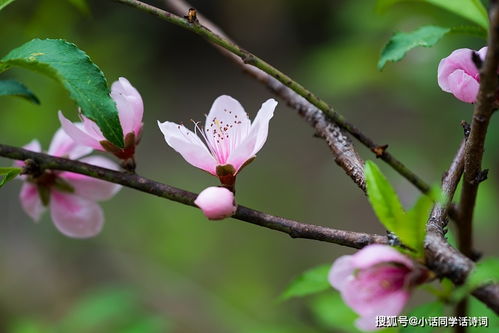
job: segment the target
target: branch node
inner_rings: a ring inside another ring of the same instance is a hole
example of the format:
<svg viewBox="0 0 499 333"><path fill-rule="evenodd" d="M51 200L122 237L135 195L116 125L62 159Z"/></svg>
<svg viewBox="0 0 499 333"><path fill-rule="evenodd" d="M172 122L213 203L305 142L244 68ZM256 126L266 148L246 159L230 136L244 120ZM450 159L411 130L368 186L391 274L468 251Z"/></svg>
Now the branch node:
<svg viewBox="0 0 499 333"><path fill-rule="evenodd" d="M31 159L28 159L24 161L24 165L22 168L21 174L33 176L35 178L39 177L43 174L43 170L39 164L35 160Z"/></svg>
<svg viewBox="0 0 499 333"><path fill-rule="evenodd" d="M464 120L462 120L461 123L460 123L463 128L465 140L466 138L467 140L471 131L471 127L469 123Z"/></svg>
<svg viewBox="0 0 499 333"><path fill-rule="evenodd" d="M477 175L474 181L475 184L478 184L484 181L488 178L488 169L483 169L485 170L480 171Z"/></svg>
<svg viewBox="0 0 499 333"><path fill-rule="evenodd" d="M373 148L372 149L372 150L375 154L377 158L379 158L383 156L385 152L389 145L387 144L381 146L377 146Z"/></svg>
<svg viewBox="0 0 499 333"><path fill-rule="evenodd" d="M244 54L241 58L244 64L253 64L255 60L255 56L252 54L246 51L244 51Z"/></svg>
<svg viewBox="0 0 499 333"><path fill-rule="evenodd" d="M199 22L197 18L197 13L196 9L193 8L189 8L187 15L183 17L190 23L193 24L193 23L197 23Z"/></svg>

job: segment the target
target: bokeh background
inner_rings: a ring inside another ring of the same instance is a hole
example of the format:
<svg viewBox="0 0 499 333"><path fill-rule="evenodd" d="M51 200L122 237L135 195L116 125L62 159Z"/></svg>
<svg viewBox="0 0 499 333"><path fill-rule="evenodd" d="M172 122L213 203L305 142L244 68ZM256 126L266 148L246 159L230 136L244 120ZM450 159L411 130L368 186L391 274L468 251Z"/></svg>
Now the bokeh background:
<svg viewBox="0 0 499 333"><path fill-rule="evenodd" d="M20 182L14 181L0 190L0 332L332 332L353 330L344 320L352 314L339 309L334 292L280 303L278 297L292 279L306 269L332 261L340 255L354 253L351 249L316 241L292 239L283 234L231 219L210 223L196 209L124 188L115 198L103 204L107 221L102 233L93 239L77 240L64 237L53 226L48 213L37 225L21 210L18 198ZM379 143L389 143L390 151L431 184L437 184L463 137L459 121L470 119L472 107L439 90L435 74L440 59L459 47L481 48L485 41L473 37L449 36L432 49L413 49L402 62L388 65L381 73L375 68L380 50L394 31L410 31L424 24L457 25L465 21L442 10L416 3L402 3L381 14L375 10L375 1L291 0L191 1L194 7L217 23L242 46L265 59L318 94ZM75 43L90 55L111 82L124 75L141 93L145 103L144 136L137 153L138 174L195 192L218 183L216 179L186 164L182 158L165 144L156 120L189 123L189 119L202 120L216 97L227 93L240 101L252 118L271 93L228 61L201 38L155 18L111 1L79 1L47 0L18 0L0 12L0 55L33 38L62 38ZM238 203L263 211L310 223L358 231L385 233L362 194L335 164L326 144L313 136L313 129L281 101L271 122L269 138L255 162L238 177ZM76 120L76 107L59 83L25 70L14 69L2 74L2 78L15 78L27 84L42 101L40 107L13 97L0 97L0 142L20 146L37 137L46 149L58 125L57 109ZM475 242L485 256L497 255L499 160L499 121L496 116L491 122L484 166L490 169L489 178L480 188ZM410 184L379 161L380 166L395 187L408 208L420 194ZM409 308L430 298L423 292L418 292ZM355 143L365 159L373 159L372 153ZM12 161L1 159L1 165L10 165ZM150 2L163 7L162 0Z"/></svg>

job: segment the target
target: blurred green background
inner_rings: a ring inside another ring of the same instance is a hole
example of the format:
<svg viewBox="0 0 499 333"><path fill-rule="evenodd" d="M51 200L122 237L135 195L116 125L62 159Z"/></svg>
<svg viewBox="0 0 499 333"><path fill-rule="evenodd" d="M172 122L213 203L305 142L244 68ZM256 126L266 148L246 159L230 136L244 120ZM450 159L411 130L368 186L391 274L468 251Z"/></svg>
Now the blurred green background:
<svg viewBox="0 0 499 333"><path fill-rule="evenodd" d="M124 188L113 200L103 203L107 222L100 236L87 240L68 239L57 232L47 215L36 225L21 209L17 198L21 182L12 182L0 191L0 332L256 332L267 333L324 332L351 330L344 322L353 319L340 311L333 293L280 303L277 299L288 283L305 269L331 261L354 250L326 243L296 239L232 219L210 223L195 209ZM435 75L439 60L458 47L481 48L485 41L473 37L449 36L432 49L416 48L400 63L390 64L381 73L375 69L380 50L394 31L410 31L424 24L457 25L464 21L440 9L416 3L402 3L383 13L375 12L375 1L291 0L191 1L192 5L222 27L239 44L273 64L315 92L379 143L389 143L391 152L430 183L437 184L463 137L459 121L470 119L472 107L439 90ZM271 92L244 74L202 39L165 22L112 1L18 0L0 12L0 55L33 38L62 38L77 44L100 66L110 83L123 75L140 91L145 102L144 135L137 154L138 173L153 179L196 192L218 181L188 164L164 142L156 120L188 123L189 119L202 120L216 97L227 93L240 101L252 118ZM385 233L362 194L335 163L324 141L314 138L312 129L281 101L270 126L269 137L257 160L238 177L238 202L252 208L306 222L350 230ZM23 70L15 69L2 74L2 78L17 78L33 90L42 101L41 107L13 97L0 97L0 142L20 146L37 137L46 148L59 124L55 111L60 110L76 119L76 107L59 84L45 77ZM495 116L490 126L484 167L490 169L489 178L480 188L475 243L484 256L497 254L498 247L499 121ZM419 192L385 165L381 165L407 206L413 204ZM418 292L410 307L430 298ZM365 160L374 158L371 153L356 143ZM12 162L1 159L2 166ZM150 2L162 7L162 1Z"/></svg>

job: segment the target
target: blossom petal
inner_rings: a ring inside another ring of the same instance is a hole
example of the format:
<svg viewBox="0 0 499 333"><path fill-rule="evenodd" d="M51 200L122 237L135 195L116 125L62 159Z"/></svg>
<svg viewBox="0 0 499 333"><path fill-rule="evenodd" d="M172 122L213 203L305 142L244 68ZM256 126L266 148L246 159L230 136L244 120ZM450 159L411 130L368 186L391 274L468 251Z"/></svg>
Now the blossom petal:
<svg viewBox="0 0 499 333"><path fill-rule="evenodd" d="M438 82L441 89L447 92L452 92L452 86L448 79L450 74L457 70L463 70L465 73L474 78L477 78L479 73L476 67L471 58L473 50L464 48L462 49L458 49L454 51L447 57L441 60L438 67Z"/></svg>
<svg viewBox="0 0 499 333"><path fill-rule="evenodd" d="M486 46L484 47L483 47L477 52L482 60L486 60L485 59L487 53L488 47Z"/></svg>
<svg viewBox="0 0 499 333"><path fill-rule="evenodd" d="M98 201L107 200L114 196L122 187L120 185L79 174L68 172L64 172L59 175L60 177L67 181L75 190L74 194L93 201ZM79 160L83 162L113 170L119 170L118 165L109 159L101 156L90 156Z"/></svg>
<svg viewBox="0 0 499 333"><path fill-rule="evenodd" d="M56 191L52 191L50 204L51 214L54 224L60 232L67 236L75 238L86 238L95 236L101 231L104 220L102 209L97 203L80 197L76 195L63 193Z"/></svg>
<svg viewBox="0 0 499 333"><path fill-rule="evenodd" d="M54 135L48 150L48 154L55 156L66 156L71 159L76 159L89 154L93 151L91 147L85 146L78 144L70 137L66 133L63 128L59 128Z"/></svg>
<svg viewBox="0 0 499 333"><path fill-rule="evenodd" d="M277 103L274 99L270 99L263 103L252 125L248 135L244 139L230 155L226 163L233 165L237 171L245 162L256 154L262 147L266 141L268 133L269 122L273 115Z"/></svg>
<svg viewBox="0 0 499 333"><path fill-rule="evenodd" d="M66 118L64 116L60 110L58 116L63 129L74 141L82 145L90 147L97 150L104 150L97 139L91 136Z"/></svg>
<svg viewBox="0 0 499 333"><path fill-rule="evenodd" d="M354 269L352 262L352 255L345 255L347 256L342 256L336 259L331 268L328 275L328 280L331 285L338 290L342 290L346 283L353 277Z"/></svg>
<svg viewBox="0 0 499 333"><path fill-rule="evenodd" d="M380 266L365 270L357 271L355 278L350 279L344 285L340 292L344 302L362 317L356 324L367 330L371 330L375 329L375 321L376 316L391 316L400 314L410 296L410 291L404 288L405 281L410 271L408 269L394 266Z"/></svg>
<svg viewBox="0 0 499 333"><path fill-rule="evenodd" d="M383 263L392 262L402 264L411 269L415 266L412 260L407 257L388 245L373 244L363 248L352 256L352 262L353 266L357 269L365 269L375 265Z"/></svg>
<svg viewBox="0 0 499 333"><path fill-rule="evenodd" d="M210 141L217 140L219 134L223 133L227 135L231 138L235 137L235 132L238 132L239 138L244 138L249 132L251 122L250 121L247 114L244 109L238 101L230 96L226 95L220 95L214 102L206 119L205 128L205 134Z"/></svg>
<svg viewBox="0 0 499 333"><path fill-rule="evenodd" d="M32 141L27 144L23 146L23 149L34 152L41 152L41 146L38 140L37 139L33 139ZM13 163L14 166L18 167L22 167L25 165L24 161L19 160L15 160ZM20 176L18 177L22 177L24 176Z"/></svg>
<svg viewBox="0 0 499 333"><path fill-rule="evenodd" d="M216 176L216 162L215 160L208 150L206 146L197 135L182 125L167 121L163 123L158 122L158 125L163 134L168 145L181 154L184 159L189 163L194 166L210 173Z"/></svg>
<svg viewBox="0 0 499 333"><path fill-rule="evenodd" d="M80 113L80 117L82 120L83 127L79 127L98 142L105 140L107 140L102 133L100 129L96 123Z"/></svg>
<svg viewBox="0 0 499 333"><path fill-rule="evenodd" d="M40 143L36 138L29 143L23 146L24 149L34 152L41 152L41 145Z"/></svg>
<svg viewBox="0 0 499 333"><path fill-rule="evenodd" d="M235 213L236 209L235 201L233 192L223 187L208 187L200 193L194 202L202 211L207 218L211 220L220 220L231 216Z"/></svg>
<svg viewBox="0 0 499 333"><path fill-rule="evenodd" d="M457 70L449 75L448 80L448 84L452 89L451 91L454 96L460 100L467 103L474 103L477 97L479 89L479 82L467 74L462 70Z"/></svg>
<svg viewBox="0 0 499 333"><path fill-rule="evenodd" d="M379 327L376 327L376 316L395 316L399 315L402 311L405 305L409 301L410 293L404 290L399 290L377 300L377 304L367 304L367 308L368 307L373 310L367 314L363 315L356 321L356 325L359 329L367 331L371 331L379 329Z"/></svg>
<svg viewBox="0 0 499 333"><path fill-rule="evenodd" d="M20 194L19 198L20 198L21 205L24 211L36 222L38 222L41 216L45 209L41 200L39 196L38 191L36 185L29 183L24 183L21 188Z"/></svg>
<svg viewBox="0 0 499 333"><path fill-rule="evenodd" d="M133 131L137 137L142 126L143 110L143 102L140 94L130 83L126 78L120 77L119 80L114 82L111 89L111 96L116 102L119 114L120 121L124 135L125 135Z"/></svg>

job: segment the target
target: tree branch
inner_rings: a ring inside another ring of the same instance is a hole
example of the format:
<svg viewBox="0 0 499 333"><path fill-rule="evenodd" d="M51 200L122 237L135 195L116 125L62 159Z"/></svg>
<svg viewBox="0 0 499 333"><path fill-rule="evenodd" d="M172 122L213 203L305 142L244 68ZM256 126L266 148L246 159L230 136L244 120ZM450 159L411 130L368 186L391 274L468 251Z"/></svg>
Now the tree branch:
<svg viewBox="0 0 499 333"><path fill-rule="evenodd" d="M461 252L473 259L473 253L472 242L473 236L472 231L472 223L473 215L479 183L486 178L486 171L482 171L481 166L484 150L484 145L488 126L491 117L496 106L498 83L497 71L499 66L499 6L497 1L491 1L490 14L490 27L487 53L480 71L480 88L478 93L477 100L473 114L470 133L466 145L465 155L463 188L461 198L459 205L459 244Z"/></svg>
<svg viewBox="0 0 499 333"><path fill-rule="evenodd" d="M424 193L430 192L430 186L383 148L387 148L377 144L344 118L341 114L337 113L332 107L294 80L257 56L243 49L233 42L215 33L195 20L192 24L189 20L147 4L136 0L113 0L113 1L125 4L150 14L195 33L201 36L210 42L219 46L238 57L246 64L256 67L281 83L309 102L316 108L324 113L326 117L348 132L366 146L380 158L387 163Z"/></svg>
<svg viewBox="0 0 499 333"><path fill-rule="evenodd" d="M353 147L341 130L331 123L331 120L354 136L424 193L429 193L430 187L410 170L348 122L340 115L335 112L331 107L283 74L260 59L239 47L229 39L225 35L218 27L199 15L201 20L208 28L198 23L191 24L179 17L171 18L172 14L134 0L114 0L148 12L170 22L181 26L200 35L219 48L222 52L242 68L246 72L264 83L268 88L294 108L314 127L320 136L324 138L335 155L336 161L354 181L359 187L365 191L365 182L363 170L363 163ZM456 208L451 204L452 195L444 206L436 205L428 224L428 233L425 245L427 250L428 265L440 276L447 276L456 283L461 283L473 267L473 263L449 245L443 236L443 222L441 226L435 221L444 221L449 213L455 220L457 216ZM499 314L499 288L496 284L479 288L472 293ZM464 149L462 148L453 163L443 183L444 189L448 187L447 192L453 194L462 172L462 157ZM166 0L178 13L187 12L188 7L187 3L181 0ZM226 47L225 43L229 43L234 47Z"/></svg>
<svg viewBox="0 0 499 333"><path fill-rule="evenodd" d="M197 194L151 180L132 173L122 172L106 169L81 162L29 151L21 148L0 144L0 156L18 160L31 160L41 169L63 170L81 174L118 184L174 201L191 206L195 206L194 202ZM237 211L232 217L236 219L285 233L294 238L303 238L327 242L355 248L361 248L372 243L387 244L387 237L379 235L333 229L326 227L303 223L268 214L242 206L238 206Z"/></svg>
<svg viewBox="0 0 499 333"><path fill-rule="evenodd" d="M365 179L363 170L364 166L364 162L359 155L350 139L344 133L342 129L332 122L318 109L308 101L273 77L258 68L244 63L240 57L228 51L224 48L212 43L222 54L238 66L247 74L258 80L277 96L283 100L310 124L315 130L317 136L325 140L335 158L335 161L355 183L362 191L366 191ZM184 0L165 0L166 5L178 15L186 14L192 6ZM201 14L197 13L197 17L200 22L209 29L218 35L232 42L223 30Z"/></svg>
<svg viewBox="0 0 499 333"><path fill-rule="evenodd" d="M445 203L438 203L434 206L427 224L427 235L425 240L426 258L426 262L427 266L440 276L450 278L455 284L462 284L474 267L474 263L464 255L448 244L444 236L447 223L447 219L448 211L458 183L463 172L465 151L465 144L463 141L449 169L446 173L442 181L442 191L446 198ZM473 295L487 305L494 311L499 314L499 285L495 284L491 284L479 288L473 291Z"/></svg>

